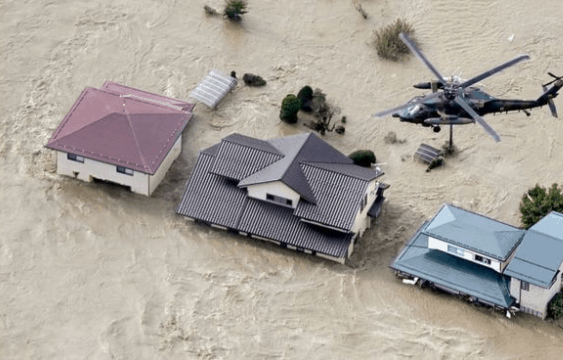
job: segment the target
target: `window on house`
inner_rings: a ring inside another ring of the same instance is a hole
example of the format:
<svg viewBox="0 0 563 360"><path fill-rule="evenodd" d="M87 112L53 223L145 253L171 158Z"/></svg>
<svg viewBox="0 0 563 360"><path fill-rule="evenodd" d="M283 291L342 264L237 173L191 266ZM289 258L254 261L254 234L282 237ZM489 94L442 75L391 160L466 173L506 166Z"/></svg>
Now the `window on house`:
<svg viewBox="0 0 563 360"><path fill-rule="evenodd" d="M464 256L464 250L460 248L450 245L447 246L448 252L461 256Z"/></svg>
<svg viewBox="0 0 563 360"><path fill-rule="evenodd" d="M529 283L525 281L521 281L521 289L527 291L529 291L529 285L530 285Z"/></svg>
<svg viewBox="0 0 563 360"><path fill-rule="evenodd" d="M367 204L367 200L368 196L366 193L365 196L362 198L361 203L360 212L363 211L363 210Z"/></svg>
<svg viewBox="0 0 563 360"><path fill-rule="evenodd" d="M485 264L490 265L491 261L491 260L487 258L480 255L475 255L475 260L481 262Z"/></svg>
<svg viewBox="0 0 563 360"><path fill-rule="evenodd" d="M272 201L281 204L285 205L292 206L292 201L293 200L282 197L266 193L266 198L268 201Z"/></svg>
<svg viewBox="0 0 563 360"><path fill-rule="evenodd" d="M67 159L70 160L79 162L83 163L84 162L84 158L85 157L70 153L67 153Z"/></svg>
<svg viewBox="0 0 563 360"><path fill-rule="evenodd" d="M132 176L134 172L132 171L134 170L125 167L119 166L117 166L116 169L117 172L125 174L130 175Z"/></svg>

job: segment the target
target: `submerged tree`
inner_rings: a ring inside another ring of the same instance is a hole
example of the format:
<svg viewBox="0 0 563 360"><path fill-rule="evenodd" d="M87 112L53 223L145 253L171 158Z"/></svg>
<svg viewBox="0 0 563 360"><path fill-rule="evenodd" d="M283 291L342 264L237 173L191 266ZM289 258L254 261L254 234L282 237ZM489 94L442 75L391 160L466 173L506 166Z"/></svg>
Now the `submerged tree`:
<svg viewBox="0 0 563 360"><path fill-rule="evenodd" d="M241 20L243 14L247 13L246 9L247 5L246 1L242 0L225 0L226 4L224 10L224 14L228 19L233 20Z"/></svg>
<svg viewBox="0 0 563 360"><path fill-rule="evenodd" d="M301 102L301 110L308 112L312 111L311 102L313 98L313 90L310 86L306 85L298 92L297 97Z"/></svg>
<svg viewBox="0 0 563 360"><path fill-rule="evenodd" d="M376 158L374 152L370 150L359 150L350 154L348 157L354 161L354 164L364 167L371 167L371 163L372 164L376 163Z"/></svg>
<svg viewBox="0 0 563 360"><path fill-rule="evenodd" d="M301 107L301 104L299 100L296 96L292 94L288 94L283 100L281 106L280 115L280 119L288 123L296 123L298 119L297 114Z"/></svg>
<svg viewBox="0 0 563 360"><path fill-rule="evenodd" d="M538 185L526 192L523 196L520 206L521 218L524 228L528 229L541 219L552 211L563 212L563 188L559 188L555 182L548 190Z"/></svg>
<svg viewBox="0 0 563 360"><path fill-rule="evenodd" d="M246 86L262 86L266 85L266 81L260 76L249 73L245 73L243 76L243 80Z"/></svg>
<svg viewBox="0 0 563 360"><path fill-rule="evenodd" d="M375 46L379 56L385 59L396 61L398 60L403 56L409 53L409 49L402 41L399 36L400 33L405 33L416 45L417 43L416 39L414 36L414 30L411 25L401 19L397 19L395 22L375 32L376 37Z"/></svg>
<svg viewBox="0 0 563 360"><path fill-rule="evenodd" d="M556 296L553 297L548 306L548 312L549 316L550 316L556 320L562 317L563 317L563 292L559 292Z"/></svg>

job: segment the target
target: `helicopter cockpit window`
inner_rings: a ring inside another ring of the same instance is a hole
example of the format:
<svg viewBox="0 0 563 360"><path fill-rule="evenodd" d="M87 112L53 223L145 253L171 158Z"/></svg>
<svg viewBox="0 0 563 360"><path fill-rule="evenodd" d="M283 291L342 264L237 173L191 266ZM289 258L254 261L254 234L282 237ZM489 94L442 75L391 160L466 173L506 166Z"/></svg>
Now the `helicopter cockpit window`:
<svg viewBox="0 0 563 360"><path fill-rule="evenodd" d="M413 114L417 112L420 108L420 105L416 104L418 105L412 106L414 107L409 107L408 113Z"/></svg>

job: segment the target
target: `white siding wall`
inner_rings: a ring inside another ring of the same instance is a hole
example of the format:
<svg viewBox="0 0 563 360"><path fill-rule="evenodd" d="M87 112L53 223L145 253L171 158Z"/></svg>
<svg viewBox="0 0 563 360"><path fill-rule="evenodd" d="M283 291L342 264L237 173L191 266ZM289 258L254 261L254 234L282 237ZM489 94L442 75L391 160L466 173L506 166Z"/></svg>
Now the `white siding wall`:
<svg viewBox="0 0 563 360"><path fill-rule="evenodd" d="M510 295L516 299L516 303L520 304L520 296L521 284L520 280L519 280L515 278L511 278L510 281Z"/></svg>
<svg viewBox="0 0 563 360"><path fill-rule="evenodd" d="M375 200L377 187L379 186L379 181L373 180L368 184L367 191L368 197L367 204L362 211L358 211L351 232L358 234L362 234L366 229L370 227L370 222L371 218L366 215L373 204Z"/></svg>
<svg viewBox="0 0 563 360"><path fill-rule="evenodd" d="M153 193L162 180L176 158L180 155L181 151L182 139L181 134L157 170L154 175L150 175L149 182L149 195Z"/></svg>
<svg viewBox="0 0 563 360"><path fill-rule="evenodd" d="M472 251L456 245L452 245L463 250L464 253L463 256L454 253L448 252L448 245L451 245L441 240L429 236L428 245L429 249L436 249L447 253L451 255L460 257L475 263L483 266L488 267L498 272L501 272L501 262L495 259L493 259L485 255ZM491 262L490 264L486 264L482 262L475 260L475 255L480 255L490 260Z"/></svg>
<svg viewBox="0 0 563 360"><path fill-rule="evenodd" d="M67 159L67 152L57 151L57 173L59 174L77 178L84 181L91 182L93 177L102 180L109 181L130 187L133 192L149 196L149 175L140 172L134 171L132 175L123 174L116 171L116 165L110 164L87 158L85 158L83 163ZM75 176L74 172L79 173Z"/></svg>
<svg viewBox="0 0 563 360"><path fill-rule="evenodd" d="M292 200L292 206L294 209L297 205L300 198L300 195L295 191L280 181L275 181L273 182L263 183L261 184L251 185L247 187L248 193L250 197L280 205L281 204L276 202L267 200L266 194L270 194L284 198Z"/></svg>

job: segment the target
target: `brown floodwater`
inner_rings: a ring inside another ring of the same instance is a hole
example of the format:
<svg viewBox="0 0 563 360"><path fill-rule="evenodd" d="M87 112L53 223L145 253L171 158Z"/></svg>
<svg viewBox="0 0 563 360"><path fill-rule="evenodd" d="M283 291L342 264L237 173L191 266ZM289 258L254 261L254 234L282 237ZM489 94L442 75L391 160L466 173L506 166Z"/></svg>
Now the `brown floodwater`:
<svg viewBox="0 0 563 360"><path fill-rule="evenodd" d="M544 186L563 181L563 121L552 118L547 108L533 110L530 118L520 112L486 117L504 140L497 144L476 124L454 128L459 154L428 174L411 156L422 141L440 147L447 138L447 131L436 134L425 128L386 119L369 118L372 113L398 105L421 92L410 85L431 79L431 74L413 55L397 63L379 60L373 46L373 31L401 17L412 23L424 52L445 77L456 73L467 79L524 52L532 59L484 81L482 89L498 97L537 99L542 84L550 80L546 71L563 74L563 3L559 0L486 0L464 1L436 0L310 0L298 1L250 0L249 11L239 24L206 15L201 1L98 0L92 1L4 0L0 2L0 136L0 359L457 359L561 359L563 339L562 324L519 313L509 320L500 312L464 303L449 295L402 284L387 266L424 219L431 217L445 201L518 225L518 205L523 192L537 183ZM347 267L192 223L174 213L199 151L234 132L261 138L280 137L308 130L301 124L291 126L278 121L279 105L286 94L297 92L304 85L321 88L347 118L345 135L327 134L325 140L345 153L362 148L373 149L390 185L387 202L377 224L362 237ZM84 183L55 175L55 154L43 147L85 86L100 87L106 79L185 100L197 83L212 69L260 74L269 82L264 88L250 88L239 84L213 112L200 103L184 134L183 151L152 198L132 194L115 185ZM391 130L406 142L389 144L383 140ZM365 20L354 7L359 3L369 16ZM222 0L209 0L208 5L221 8Z"/></svg>

